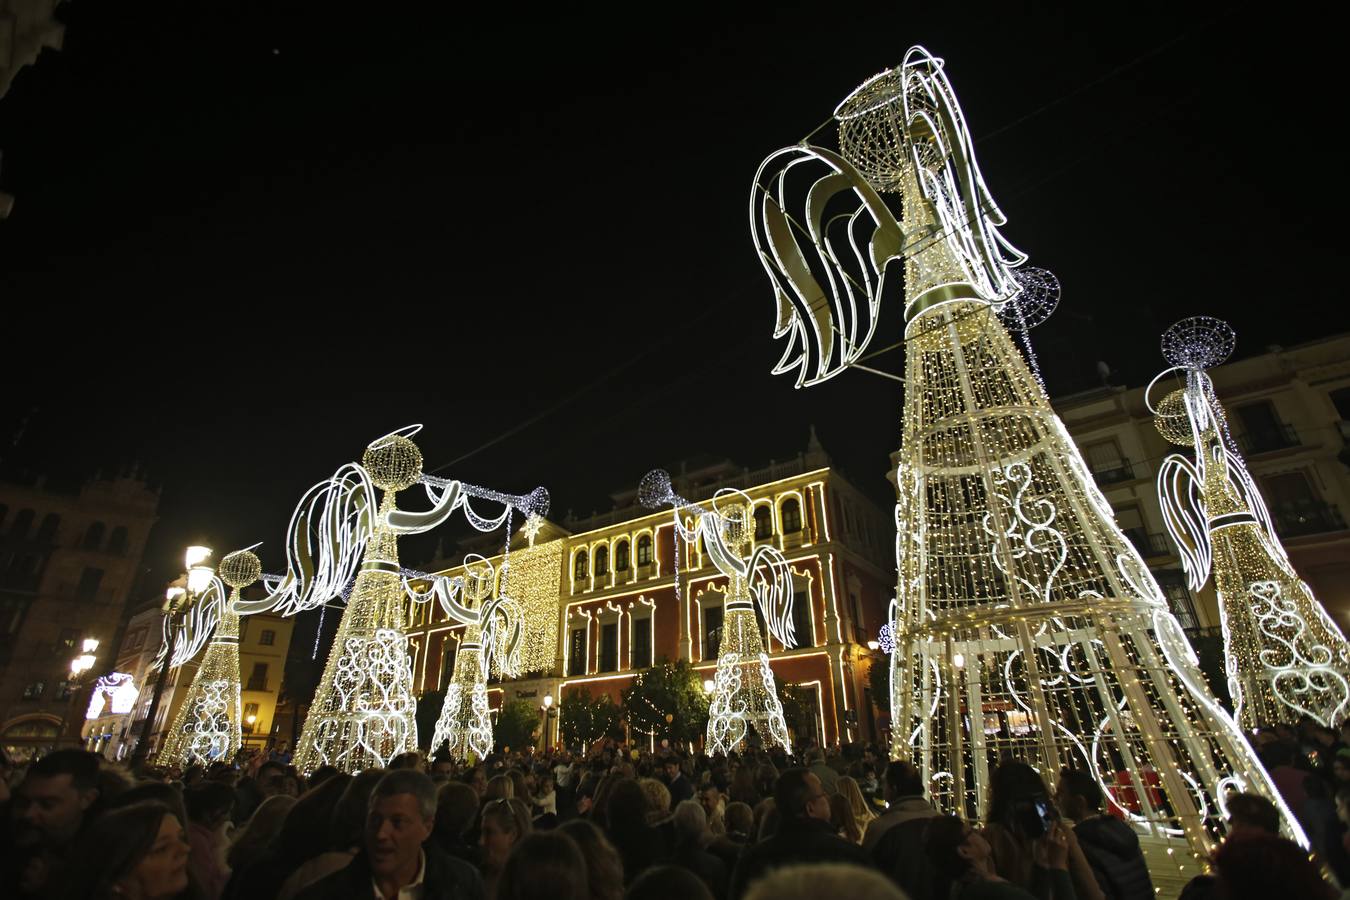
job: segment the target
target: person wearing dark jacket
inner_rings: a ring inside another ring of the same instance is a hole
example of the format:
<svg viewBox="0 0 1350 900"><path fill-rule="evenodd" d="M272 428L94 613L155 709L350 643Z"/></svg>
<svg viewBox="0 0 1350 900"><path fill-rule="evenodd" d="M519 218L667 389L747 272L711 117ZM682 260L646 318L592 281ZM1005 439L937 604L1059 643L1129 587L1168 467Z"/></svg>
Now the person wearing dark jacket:
<svg viewBox="0 0 1350 900"><path fill-rule="evenodd" d="M429 900L484 900L484 888L478 873L467 863L449 856L428 841L434 828L437 803L436 787L427 775L412 769L392 770L381 778L370 798L362 849L346 867L314 883L299 895L300 900L334 900L357 897L393 900L407 895Z"/></svg>
<svg viewBox="0 0 1350 900"><path fill-rule="evenodd" d="M1064 817L1075 822L1074 833L1100 887L1109 900L1151 900L1156 896L1137 836L1132 828L1119 819L1101 814L1102 793L1095 779L1088 772L1066 768L1061 773L1055 796L1056 804Z"/></svg>
<svg viewBox="0 0 1350 900"><path fill-rule="evenodd" d="M829 800L818 778L806 769L786 769L778 778L774 792L775 806L781 817L776 834L760 843L747 848L736 865L729 894L732 900L739 900L755 880L772 869L796 863L835 862L871 868L870 858L860 847L837 836L829 822L830 812Z"/></svg>

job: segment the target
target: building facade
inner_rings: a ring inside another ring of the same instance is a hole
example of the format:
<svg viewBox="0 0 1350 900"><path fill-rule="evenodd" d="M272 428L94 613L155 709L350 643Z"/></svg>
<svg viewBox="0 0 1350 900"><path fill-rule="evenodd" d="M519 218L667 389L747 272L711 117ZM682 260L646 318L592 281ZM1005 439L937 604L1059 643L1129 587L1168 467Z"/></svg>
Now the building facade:
<svg viewBox="0 0 1350 900"><path fill-rule="evenodd" d="M162 641L163 612L156 603L132 615L124 629L121 643L115 655L111 673L103 677L108 684L96 684L86 712L81 734L86 749L100 754L111 760L121 760L130 753L139 734L135 727L137 711L145 708L148 703L146 678ZM129 691L124 685L129 682Z"/></svg>
<svg viewBox="0 0 1350 900"><path fill-rule="evenodd" d="M1341 335L1234 361L1208 370L1239 448L1262 493L1292 564L1343 630L1350 631L1350 534L1342 511L1350 507L1350 344L1350 335ZM1182 625L1195 635L1215 637L1219 626L1218 605L1212 582L1195 595L1187 589L1176 547L1165 530L1155 482L1160 463L1169 453L1190 451L1170 444L1158 433L1144 400L1144 388L1106 388L1059 398L1053 403L1084 455L1085 460L1116 514L1117 522L1142 553ZM1155 400L1182 383L1169 380L1155 388Z"/></svg>
<svg viewBox="0 0 1350 900"><path fill-rule="evenodd" d="M616 703L641 671L664 660L688 660L705 680L716 670L725 579L699 549L680 548L678 593L675 573L676 551L671 510L653 512L637 506L635 489L615 496L616 510L559 527L547 522L531 540L519 534L511 549L507 594L523 604L526 636L522 679L489 686L494 707L512 699L538 703L548 694L558 701L579 690L612 696ZM792 735L797 745L881 739L889 714L885 697L873 697L867 675L882 654L868 646L884 622L893 589L893 531L886 514L836 471L814 437L806 453L791 461L751 472L722 461L685 469L673 478L676 491L693 502L706 502L722 487L742 490L752 499L756 544L770 543L785 553L795 582L794 614L799 646L789 649L768 638L771 669L810 712L809 733ZM445 620L442 610L428 603L412 607L410 635L416 688L420 694L445 688L464 627ZM550 740L556 742L557 718L550 718Z"/></svg>
<svg viewBox="0 0 1350 900"><path fill-rule="evenodd" d="M148 536L155 519L160 494L135 473L111 479L97 478L69 491L48 488L40 478L28 484L0 484L0 745L22 760L62 743L77 741L86 712L89 686L71 682L70 666L87 638L100 641L91 675L106 671L128 598L133 590Z"/></svg>

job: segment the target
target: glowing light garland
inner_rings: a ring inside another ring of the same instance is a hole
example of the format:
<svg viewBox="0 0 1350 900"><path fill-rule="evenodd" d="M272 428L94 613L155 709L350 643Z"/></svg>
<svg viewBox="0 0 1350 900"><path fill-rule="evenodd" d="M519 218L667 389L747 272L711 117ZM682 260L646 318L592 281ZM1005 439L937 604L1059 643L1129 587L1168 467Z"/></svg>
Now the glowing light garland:
<svg viewBox="0 0 1350 900"><path fill-rule="evenodd" d="M242 589L261 578L260 560L249 548L229 554L222 558L211 588L189 615L187 625L178 632L186 649L209 635L210 641L204 657L166 734L156 758L159 764L185 767L191 764L231 759L242 743L238 603ZM214 632L190 634L188 629L204 627L205 622L214 625ZM228 599L220 585L223 580L231 589Z"/></svg>
<svg viewBox="0 0 1350 900"><path fill-rule="evenodd" d="M639 488L639 501L649 509L673 504L677 552L681 542L697 547L701 538L711 561L727 579L722 633L706 735L707 753L730 753L743 742L752 726L765 744L782 746L790 752L789 735L754 610L757 603L769 632L786 647L795 646L792 575L780 551L765 544L751 551L753 531L752 502L746 493L732 489L718 490L708 511L675 495L668 473L657 469L644 476ZM684 517L692 512L694 525L686 525Z"/></svg>
<svg viewBox="0 0 1350 900"><path fill-rule="evenodd" d="M1177 322L1163 334L1163 353L1174 366L1156 378L1179 370L1185 375L1185 387L1165 395L1153 410L1160 433L1175 444L1196 448L1194 464L1178 453L1166 457L1158 473L1158 491L1167 530L1177 544L1190 587L1198 591L1213 573L1223 631L1227 680L1238 720L1245 729L1310 716L1325 726L1336 727L1350 709L1350 644L1292 567L1259 492L1236 447L1211 379L1204 371L1228 358L1236 338L1228 324L1208 317L1195 317Z"/></svg>
<svg viewBox="0 0 1350 900"><path fill-rule="evenodd" d="M1307 841L1238 728L1205 686L1194 654L1141 558L1114 522L1109 506L1009 333L1008 303L1025 307L1012 321L1031 324L1049 310L1053 281L1013 270L1023 261L996 230L1004 223L973 162L972 142L940 61L916 46L900 68L870 80L838 108L843 154L804 144L773 153L760 168L751 195L752 232L778 301L777 336L787 336L787 349L775 372L796 370L798 385L829 379L861 356L875 326L890 262L904 260L906 365L903 436L897 472L897 593L892 620L892 755L913 758L939 808L979 819L987 806L991 772L1004 755L1020 756L1048 777L1069 763L1093 773L1113 809L1166 853L1151 855L1150 865L1195 869L1227 827L1222 811L1228 789L1260 792L1280 808L1286 834ZM897 218L878 193L899 188L902 210ZM1180 838L1191 853L1175 853Z"/></svg>

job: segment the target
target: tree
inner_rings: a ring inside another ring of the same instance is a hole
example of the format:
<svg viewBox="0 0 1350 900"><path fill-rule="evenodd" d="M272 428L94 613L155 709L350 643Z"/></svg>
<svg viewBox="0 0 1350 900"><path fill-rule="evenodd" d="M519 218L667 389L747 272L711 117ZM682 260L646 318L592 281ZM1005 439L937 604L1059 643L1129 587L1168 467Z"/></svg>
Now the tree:
<svg viewBox="0 0 1350 900"><path fill-rule="evenodd" d="M694 742L703 736L707 724L709 701L702 688L702 679L688 661L671 662L663 660L656 665L638 675L635 684L622 692L622 705L631 728L644 734L652 734L659 740L664 738L677 745Z"/></svg>
<svg viewBox="0 0 1350 900"><path fill-rule="evenodd" d="M891 694L890 669L890 657L888 655L872 661L868 672L869 684L873 701L887 716L890 712Z"/></svg>
<svg viewBox="0 0 1350 900"><path fill-rule="evenodd" d="M559 707L559 721L561 738L565 745L571 747L580 746L584 749L603 737L618 737L622 735L621 724L621 709L607 693L594 698L587 688L582 688L563 697Z"/></svg>
<svg viewBox="0 0 1350 900"><path fill-rule="evenodd" d="M520 750L535 743L533 736L540 726L540 716L536 707L527 700L515 700L507 703L500 709L494 727L494 749L501 750L508 748Z"/></svg>

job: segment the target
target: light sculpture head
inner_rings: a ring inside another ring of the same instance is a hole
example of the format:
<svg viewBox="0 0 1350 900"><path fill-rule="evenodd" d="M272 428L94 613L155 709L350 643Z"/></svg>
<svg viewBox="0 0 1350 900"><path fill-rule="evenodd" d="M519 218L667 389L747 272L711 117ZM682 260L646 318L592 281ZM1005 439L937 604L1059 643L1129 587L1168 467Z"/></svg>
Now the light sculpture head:
<svg viewBox="0 0 1350 900"><path fill-rule="evenodd" d="M1177 321L1162 334L1161 347L1164 356L1172 365L1184 368L1201 370L1213 367L1226 360L1235 348L1236 333L1225 321L1207 316L1196 316Z"/></svg>
<svg viewBox="0 0 1350 900"><path fill-rule="evenodd" d="M1167 394L1158 402L1155 412L1154 424L1162 436L1172 443L1183 446L1192 446L1194 439L1190 421L1185 404L1185 389L1177 389Z"/></svg>
<svg viewBox="0 0 1350 900"><path fill-rule="evenodd" d="M742 492L732 489L720 489L713 498L713 507L720 521L723 537L729 549L738 555L747 555L752 534L749 497Z"/></svg>
<svg viewBox="0 0 1350 900"><path fill-rule="evenodd" d="M260 559L250 548L230 553L221 559L218 569L220 579L232 588L241 589L259 580L262 573Z"/></svg>
<svg viewBox="0 0 1350 900"><path fill-rule="evenodd" d="M908 164L905 130L906 120L903 71L898 68L884 71L867 80L842 101L833 113L839 124L839 143L843 155L864 177L875 190L883 192L899 192L906 179Z"/></svg>
<svg viewBox="0 0 1350 900"><path fill-rule="evenodd" d="M655 469L650 471L641 479L638 490L638 501L644 507L650 509L657 509L678 500L678 496L674 493L670 475L665 470Z"/></svg>
<svg viewBox="0 0 1350 900"><path fill-rule="evenodd" d="M362 457L362 464L369 474L374 485L382 490L395 492L403 490L417 483L422 474L423 459L420 451L414 442L399 432L394 432L369 444Z"/></svg>

